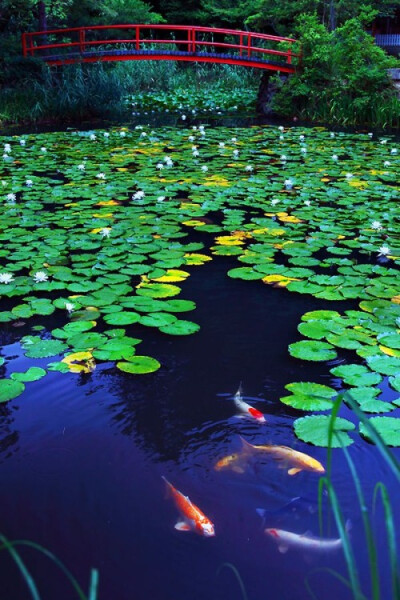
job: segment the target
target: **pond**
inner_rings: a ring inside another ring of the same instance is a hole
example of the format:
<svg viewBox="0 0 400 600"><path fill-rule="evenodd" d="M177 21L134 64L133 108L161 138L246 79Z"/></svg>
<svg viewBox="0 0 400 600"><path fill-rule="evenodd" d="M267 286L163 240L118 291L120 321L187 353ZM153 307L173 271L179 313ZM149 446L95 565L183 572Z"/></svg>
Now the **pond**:
<svg viewBox="0 0 400 600"><path fill-rule="evenodd" d="M354 597L332 571L349 578L342 542L314 543L319 538L318 489L323 474L281 447L307 454L327 469L329 416L338 393L347 389L396 457L400 443L400 298L398 260L400 253L397 176L400 161L395 141L388 137L287 126L218 127L181 124L177 127L137 127L3 136L0 169L0 345L0 468L3 491L1 532L10 540L30 540L49 550L73 573L86 593L91 567L100 570L99 599L201 600L205 599L296 600L314 597L326 599ZM398 481L346 396L335 425L330 480L336 492L353 550L363 593L370 598L370 571L362 513L348 462L354 464L364 494L376 544L382 598L391 598L391 577L385 516L380 499L373 513L374 484L383 482L394 505ZM66 577L51 560L32 547L16 546L44 600L79 598ZM182 518L163 476L214 523L215 537L173 528ZM4 550L0 554L3 597L20 600L31 597L14 561ZM323 540L340 540L326 488L322 493ZM264 414L266 423L247 414L241 401Z"/></svg>

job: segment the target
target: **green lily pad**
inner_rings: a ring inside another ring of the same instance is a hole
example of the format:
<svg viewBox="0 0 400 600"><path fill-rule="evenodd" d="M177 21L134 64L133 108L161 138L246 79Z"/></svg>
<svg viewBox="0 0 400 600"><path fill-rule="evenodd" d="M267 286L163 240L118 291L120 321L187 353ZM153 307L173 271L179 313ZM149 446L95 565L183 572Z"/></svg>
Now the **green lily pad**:
<svg viewBox="0 0 400 600"><path fill-rule="evenodd" d="M375 355L366 358L366 360L371 369L380 373L384 375L396 375L400 373L400 358L387 356Z"/></svg>
<svg viewBox="0 0 400 600"><path fill-rule="evenodd" d="M2 379L0 382L0 403L8 401L20 395L24 391L25 387L23 383L21 382L10 379Z"/></svg>
<svg viewBox="0 0 400 600"><path fill-rule="evenodd" d="M160 313L154 312L148 315L141 316L139 322L143 325L151 327L162 327L173 324L177 319L175 316L168 313Z"/></svg>
<svg viewBox="0 0 400 600"><path fill-rule="evenodd" d="M327 386L319 384L306 382L295 382L285 386L293 395L281 398L280 399L281 402L294 408L302 410L321 411L332 409L332 399L336 394L335 390Z"/></svg>
<svg viewBox="0 0 400 600"><path fill-rule="evenodd" d="M181 292L180 288L174 285L170 284L154 283L149 283L151 284L146 284L136 290L137 294L154 298L164 298L173 296L177 295Z"/></svg>
<svg viewBox="0 0 400 600"><path fill-rule="evenodd" d="M173 323L165 326L160 327L160 331L167 334L172 335L190 335L200 330L200 326L193 322L185 320L177 320Z"/></svg>
<svg viewBox="0 0 400 600"><path fill-rule="evenodd" d="M137 322L140 320L140 316L138 313L134 312L122 311L124 312L119 312L111 314L107 314L103 319L110 325L123 326L132 324Z"/></svg>
<svg viewBox="0 0 400 600"><path fill-rule="evenodd" d="M314 361L323 361L335 359L337 355L336 352L331 344L325 342L315 341L299 341L289 345L289 352L293 357L305 360Z"/></svg>
<svg viewBox="0 0 400 600"><path fill-rule="evenodd" d="M395 390L399 392L400 392L400 374L396 376L389 377L389 382L391 387Z"/></svg>
<svg viewBox="0 0 400 600"><path fill-rule="evenodd" d="M25 351L25 356L31 358L46 358L52 356L63 353L67 349L67 345L59 340L42 340L28 347Z"/></svg>
<svg viewBox="0 0 400 600"><path fill-rule="evenodd" d="M124 372L134 374L145 374L154 372L160 368L160 363L155 359L151 357L145 356L134 356L128 360L129 362L117 362L117 368Z"/></svg>
<svg viewBox="0 0 400 600"><path fill-rule="evenodd" d="M358 387L363 386L376 385L383 379L378 373L372 372L366 367L364 365L350 364L348 365L342 365L331 369L330 372L334 375L342 378L345 383L351 386L356 386Z"/></svg>
<svg viewBox="0 0 400 600"><path fill-rule="evenodd" d="M368 420L370 425L375 428L383 439L385 444L389 446L400 447L400 419L393 417L373 417ZM359 427L361 435L362 435L369 440L371 440L369 433L366 427L362 422Z"/></svg>
<svg viewBox="0 0 400 600"><path fill-rule="evenodd" d="M331 417L323 415L315 415L298 418L294 423L294 430L298 438L305 442L318 446L324 447L328 447L328 434ZM336 417L331 444L332 448L336 448L351 445L353 441L348 434L349 431L355 431L355 425L344 418Z"/></svg>
<svg viewBox="0 0 400 600"><path fill-rule="evenodd" d="M39 367L30 367L25 373L19 372L15 372L10 375L11 379L21 382L31 382L36 381L40 379L46 375L46 370Z"/></svg>

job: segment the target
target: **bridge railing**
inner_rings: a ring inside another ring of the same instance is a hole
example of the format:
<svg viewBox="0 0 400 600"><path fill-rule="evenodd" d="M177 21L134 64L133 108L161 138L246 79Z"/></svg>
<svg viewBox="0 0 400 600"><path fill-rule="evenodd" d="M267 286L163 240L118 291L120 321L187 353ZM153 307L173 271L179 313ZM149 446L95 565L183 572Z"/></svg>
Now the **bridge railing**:
<svg viewBox="0 0 400 600"><path fill-rule="evenodd" d="M161 53L173 49L173 45L192 55L210 52L227 52L241 58L271 60L272 56L289 66L294 65L300 57L300 53L293 52L293 46L298 41L294 39L240 30L179 25L156 25L131 24L127 25L101 25L22 33L23 56L37 56L50 63L55 50L57 54L95 55L104 45L108 48L123 47L138 53L142 49L159 48ZM122 32L122 37L114 37L115 32Z"/></svg>

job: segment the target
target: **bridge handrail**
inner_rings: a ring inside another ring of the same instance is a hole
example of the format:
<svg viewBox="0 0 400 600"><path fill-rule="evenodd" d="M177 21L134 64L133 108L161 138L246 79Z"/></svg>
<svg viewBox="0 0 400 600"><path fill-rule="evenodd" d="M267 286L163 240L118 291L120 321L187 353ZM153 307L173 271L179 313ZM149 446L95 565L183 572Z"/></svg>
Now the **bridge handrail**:
<svg viewBox="0 0 400 600"><path fill-rule="evenodd" d="M265 48L253 45L253 41L260 40L275 42L285 42L291 45L298 41L294 39L248 31L187 25L145 24L121 24L117 25L100 25L65 28L23 33L22 38L23 56L28 57L41 50L61 48L72 48L79 47L81 54L89 47L105 44L135 44L138 51L141 44L187 44L188 52L196 53L198 47L204 47L211 46L238 50L241 57L244 51L249 58L254 51L263 54L271 54L286 57L287 64L292 64L292 57L300 57L301 54L293 53L291 47L286 51ZM133 30L135 36L130 39L120 39L86 40L86 32L109 30L117 30ZM139 37L141 30L158 30L174 32L179 31L187 32L187 39L147 39ZM37 37L43 37L54 34L66 34L75 32L79 34L79 41L75 42L71 41L58 43L41 43L39 46L36 42ZM196 39L196 33L224 34L239 37L239 43L232 43L209 41Z"/></svg>

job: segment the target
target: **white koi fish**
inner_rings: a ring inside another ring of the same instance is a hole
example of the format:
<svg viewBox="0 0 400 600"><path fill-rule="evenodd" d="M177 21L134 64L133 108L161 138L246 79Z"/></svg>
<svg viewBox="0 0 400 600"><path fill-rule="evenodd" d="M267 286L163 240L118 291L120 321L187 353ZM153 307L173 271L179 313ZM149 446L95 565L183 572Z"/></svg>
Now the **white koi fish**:
<svg viewBox="0 0 400 600"><path fill-rule="evenodd" d="M238 389L233 398L234 403L237 408L242 414L250 417L261 423L265 423L266 419L262 413L244 401L242 395L242 388L240 384Z"/></svg>
<svg viewBox="0 0 400 600"><path fill-rule="evenodd" d="M283 553L287 552L289 548L300 549L304 551L312 551L327 552L336 550L342 547L343 543L341 538L334 539L313 537L307 532L304 534L299 534L292 532L274 528L268 528L263 531L277 543L279 552ZM349 520L346 524L346 531L350 529L350 524Z"/></svg>

